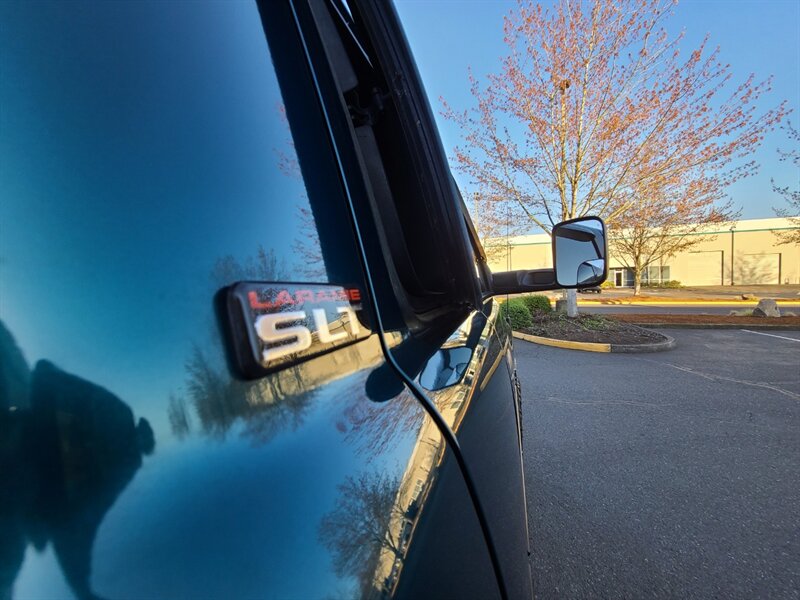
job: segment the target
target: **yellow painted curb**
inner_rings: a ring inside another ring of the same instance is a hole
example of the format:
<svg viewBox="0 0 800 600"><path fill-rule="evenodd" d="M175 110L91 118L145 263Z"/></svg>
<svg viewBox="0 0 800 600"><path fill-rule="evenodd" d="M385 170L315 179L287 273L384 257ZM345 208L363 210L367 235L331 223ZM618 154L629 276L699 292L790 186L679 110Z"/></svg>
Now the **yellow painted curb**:
<svg viewBox="0 0 800 600"><path fill-rule="evenodd" d="M512 334L514 338L520 339L542 345L551 346L560 348L596 352L603 352L607 353L611 352L611 344L603 343L578 342L554 339L526 334L515 331Z"/></svg>
<svg viewBox="0 0 800 600"><path fill-rule="evenodd" d="M756 301L653 301L631 301L625 300L621 301L611 300L579 300L577 305L622 306L639 306L643 307L652 306L715 306L719 305L743 307L755 307L759 303ZM791 300L777 300L776 305L786 307L800 307L800 302Z"/></svg>

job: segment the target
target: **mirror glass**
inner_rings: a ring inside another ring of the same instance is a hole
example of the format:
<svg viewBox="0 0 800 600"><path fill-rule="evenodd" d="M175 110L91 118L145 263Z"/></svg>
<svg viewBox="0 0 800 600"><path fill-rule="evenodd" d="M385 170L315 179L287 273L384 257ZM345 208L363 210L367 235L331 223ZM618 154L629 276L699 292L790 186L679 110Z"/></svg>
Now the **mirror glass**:
<svg viewBox="0 0 800 600"><path fill-rule="evenodd" d="M472 349L463 347L444 348L438 351L428 362L420 375L419 382L426 390L435 391L453 385L461 380L467 368L472 357Z"/></svg>
<svg viewBox="0 0 800 600"><path fill-rule="evenodd" d="M599 219L592 216L575 221L556 225L553 230L556 278L558 284L562 287L580 287L598 285L603 281L606 270L606 244L604 223Z"/></svg>

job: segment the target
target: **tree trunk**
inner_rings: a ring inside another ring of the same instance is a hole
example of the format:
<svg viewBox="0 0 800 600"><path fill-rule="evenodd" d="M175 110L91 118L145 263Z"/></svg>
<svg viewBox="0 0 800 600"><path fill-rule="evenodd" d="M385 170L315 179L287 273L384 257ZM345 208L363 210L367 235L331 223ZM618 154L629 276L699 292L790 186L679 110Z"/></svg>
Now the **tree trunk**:
<svg viewBox="0 0 800 600"><path fill-rule="evenodd" d="M641 269L637 268L634 273L634 296L638 296L641 291Z"/></svg>
<svg viewBox="0 0 800 600"><path fill-rule="evenodd" d="M577 293L576 289L565 289L566 311L567 317L574 318L578 316L577 299Z"/></svg>

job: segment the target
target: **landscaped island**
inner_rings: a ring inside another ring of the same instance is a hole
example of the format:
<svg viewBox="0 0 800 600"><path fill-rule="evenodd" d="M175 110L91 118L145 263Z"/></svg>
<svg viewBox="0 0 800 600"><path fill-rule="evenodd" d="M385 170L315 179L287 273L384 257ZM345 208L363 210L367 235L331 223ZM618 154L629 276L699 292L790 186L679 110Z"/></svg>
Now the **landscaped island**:
<svg viewBox="0 0 800 600"><path fill-rule="evenodd" d="M631 324L596 314L582 314L574 318L567 317L565 313L554 311L547 296L532 295L510 299L502 304L501 311L508 319L513 330L530 335L566 341L629 345L644 344L656 344L664 341L666 337L660 333Z"/></svg>

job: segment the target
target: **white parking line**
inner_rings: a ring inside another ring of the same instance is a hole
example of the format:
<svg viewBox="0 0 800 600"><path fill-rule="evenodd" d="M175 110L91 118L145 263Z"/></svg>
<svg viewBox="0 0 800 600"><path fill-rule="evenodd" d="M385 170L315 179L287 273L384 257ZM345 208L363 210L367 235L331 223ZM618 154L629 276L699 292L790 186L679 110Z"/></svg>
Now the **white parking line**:
<svg viewBox="0 0 800 600"><path fill-rule="evenodd" d="M767 336L782 339L800 343L800 339L777 335L760 332L753 331L744 329L739 330L745 332L754 334Z"/></svg>

